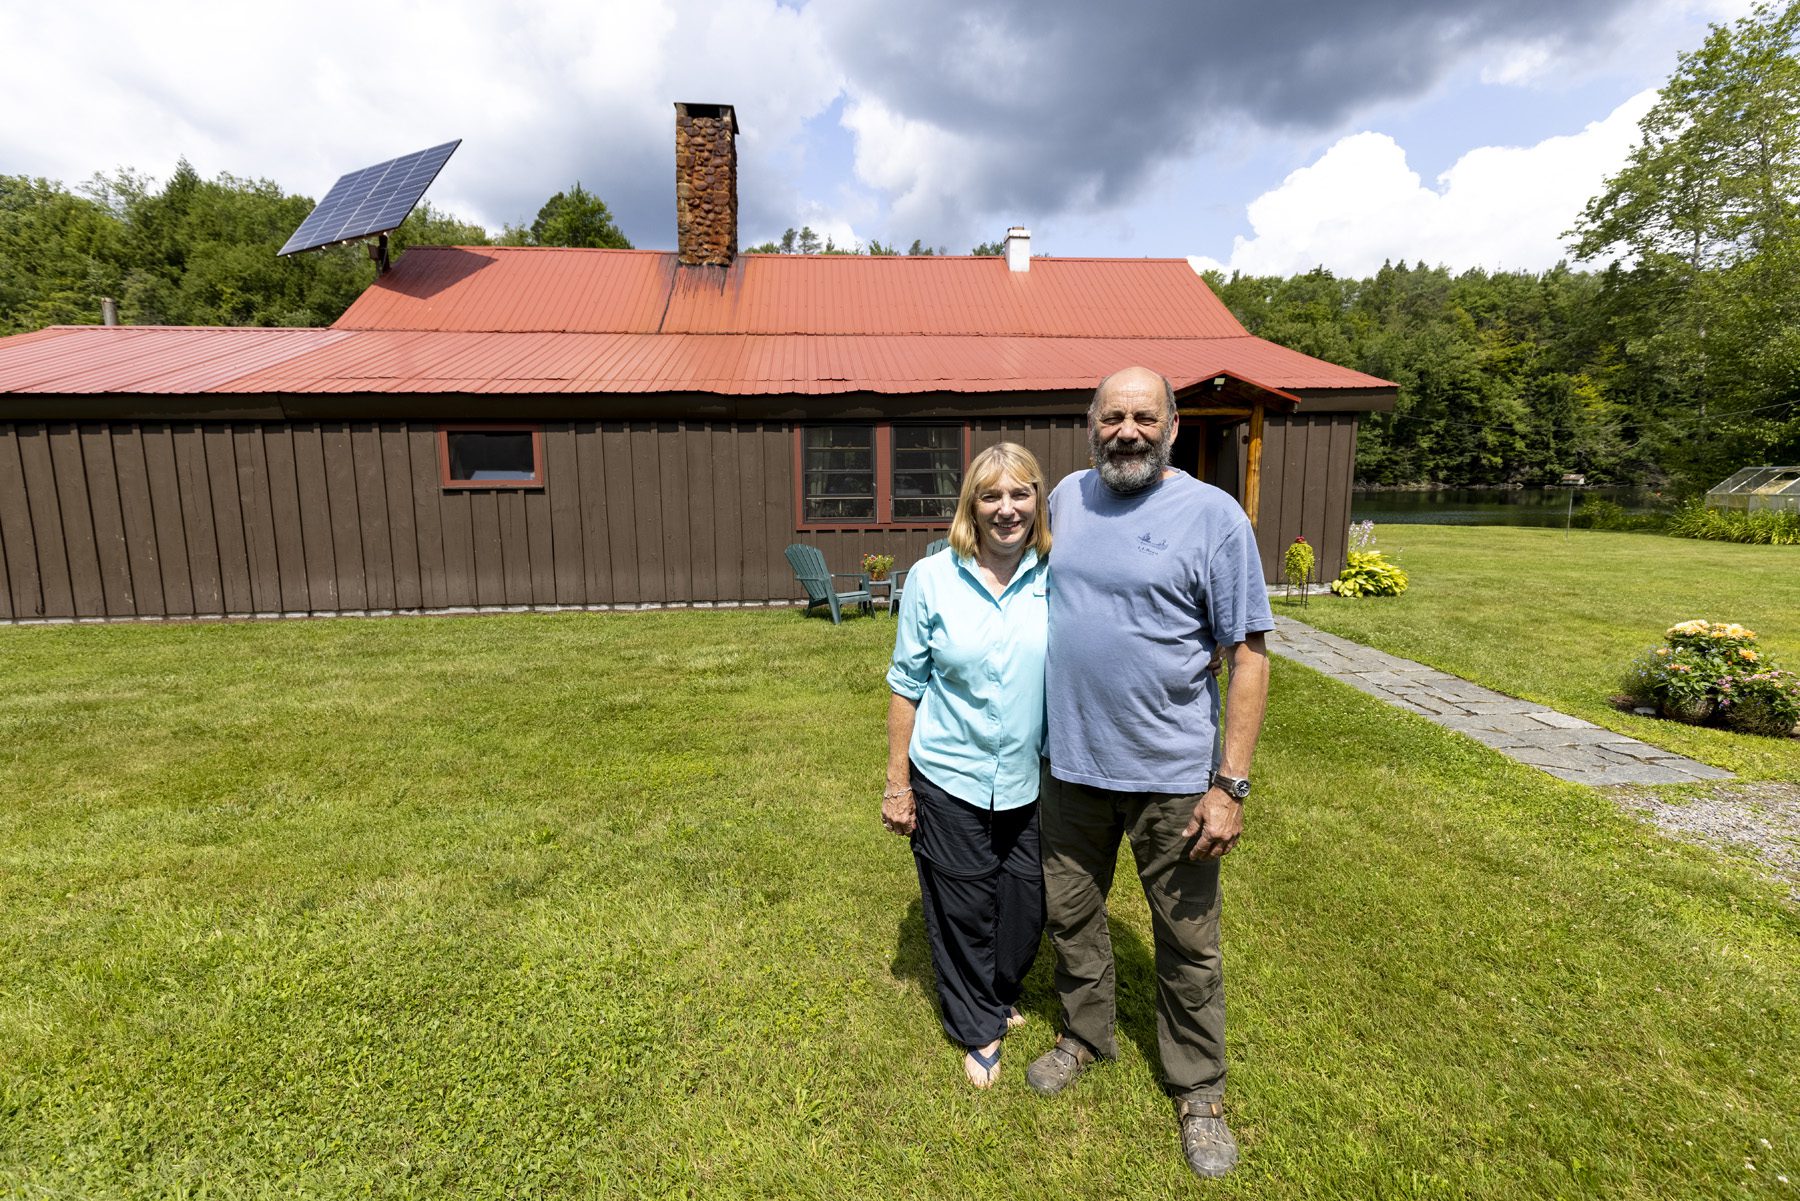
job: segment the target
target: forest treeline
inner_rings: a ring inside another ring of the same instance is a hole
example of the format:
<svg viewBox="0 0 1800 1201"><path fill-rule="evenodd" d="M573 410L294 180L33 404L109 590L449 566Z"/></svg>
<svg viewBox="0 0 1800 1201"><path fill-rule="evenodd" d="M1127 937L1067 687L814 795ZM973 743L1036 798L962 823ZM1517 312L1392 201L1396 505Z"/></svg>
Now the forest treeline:
<svg viewBox="0 0 1800 1201"><path fill-rule="evenodd" d="M1362 421L1356 471L1362 483L1474 485L1551 482L1572 471L1598 481L1700 491L1741 465L1800 460L1800 0L1713 28L1704 46L1685 56L1643 123L1630 160L1571 223L1571 261L1546 272L1493 272L1391 263L1367 279L1342 278L1322 269L1289 278L1209 275L1209 282L1252 334L1397 383L1397 409ZM375 277L362 246L341 246L281 259L275 252L314 204L266 180L200 176L183 161L163 185L131 171L96 177L75 190L47 180L0 175L0 334L101 320L100 298L114 297L127 324L314 326L330 324ZM498 237L423 203L392 237L393 254L419 244L630 246L600 199L577 184L549 199L529 226L507 226ZM838 252L804 229L757 249ZM892 254L896 248L875 243L851 252Z"/></svg>

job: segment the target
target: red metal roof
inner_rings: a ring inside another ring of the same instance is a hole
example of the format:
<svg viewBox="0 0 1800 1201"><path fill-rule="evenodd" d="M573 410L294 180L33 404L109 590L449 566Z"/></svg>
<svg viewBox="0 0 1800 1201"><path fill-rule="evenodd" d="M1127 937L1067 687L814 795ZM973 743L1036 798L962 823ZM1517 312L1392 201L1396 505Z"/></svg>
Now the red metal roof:
<svg viewBox="0 0 1800 1201"><path fill-rule="evenodd" d="M731 268L680 268L661 252L415 247L329 329L58 327L0 340L0 395L156 393L634 393L691 391L733 395L1081 390L1124 364L1144 364L1180 383L1221 371L1276 389L1390 389L1392 384L1249 336L1185 260L1032 259L1030 272L1013 273L997 258L810 256L744 256Z"/></svg>
<svg viewBox="0 0 1800 1201"><path fill-rule="evenodd" d="M514 248L414 247L333 324L338 329L422 329L487 332L682 333L852 335L947 335L1176 338L1239 337L1246 332L1185 259L1033 259L1028 272L1011 272L1001 257L808 256L744 255L729 268L681 267L668 252Z"/></svg>
<svg viewBox="0 0 1800 1201"><path fill-rule="evenodd" d="M201 393L215 390L237 378L343 339L346 334L327 329L179 327L53 327L0 340L0 393L96 394L101 393Z"/></svg>

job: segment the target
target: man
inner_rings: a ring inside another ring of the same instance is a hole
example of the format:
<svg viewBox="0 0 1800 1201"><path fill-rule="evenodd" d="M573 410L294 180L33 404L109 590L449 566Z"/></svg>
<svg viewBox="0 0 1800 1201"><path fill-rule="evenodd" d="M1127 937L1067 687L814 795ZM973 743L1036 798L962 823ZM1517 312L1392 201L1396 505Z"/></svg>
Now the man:
<svg viewBox="0 0 1800 1201"><path fill-rule="evenodd" d="M1056 487L1048 504L1056 542L1049 600L1048 767L1041 791L1040 823L1049 928L1056 955L1064 1034L1027 1072L1028 1083L1043 1095L1059 1093L1096 1059L1114 1056L1114 961L1105 908L1121 837L1129 837L1154 927L1159 1047L1166 1090L1174 1101L1186 1162L1200 1176L1224 1175L1237 1163L1237 1145L1223 1118L1225 1016L1219 941L1219 862L1238 842L1253 753L1266 705L1268 669L1263 633L1274 627L1252 529L1232 497L1168 465L1178 422L1172 387L1158 373L1136 366L1111 375L1097 388L1087 417L1094 469L1069 476ZM1218 734L1219 694L1214 670L1222 657L1230 662L1229 695L1222 748Z"/></svg>

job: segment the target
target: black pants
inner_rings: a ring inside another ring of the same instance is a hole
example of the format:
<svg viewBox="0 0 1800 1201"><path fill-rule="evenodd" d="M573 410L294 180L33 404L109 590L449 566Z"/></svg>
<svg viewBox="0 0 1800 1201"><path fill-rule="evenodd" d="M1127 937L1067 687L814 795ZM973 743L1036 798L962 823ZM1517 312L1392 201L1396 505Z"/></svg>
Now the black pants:
<svg viewBox="0 0 1800 1201"><path fill-rule="evenodd" d="M950 1039L966 1047L981 1047L1003 1036L1007 1009L1019 1001L1024 980L1036 956L1045 921L1043 878L1039 855L1037 803L998 812L978 808L947 794L913 767L917 822L912 845L921 885L923 916L937 980L944 1027Z"/></svg>

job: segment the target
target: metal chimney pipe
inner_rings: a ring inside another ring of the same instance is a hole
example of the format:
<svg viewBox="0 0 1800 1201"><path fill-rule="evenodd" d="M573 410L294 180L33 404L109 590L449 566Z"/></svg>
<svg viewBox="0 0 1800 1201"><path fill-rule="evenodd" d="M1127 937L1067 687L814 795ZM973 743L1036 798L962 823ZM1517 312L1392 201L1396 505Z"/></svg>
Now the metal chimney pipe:
<svg viewBox="0 0 1800 1201"><path fill-rule="evenodd" d="M101 306L103 325L111 327L119 325L118 305L116 299L104 296L101 300Z"/></svg>

